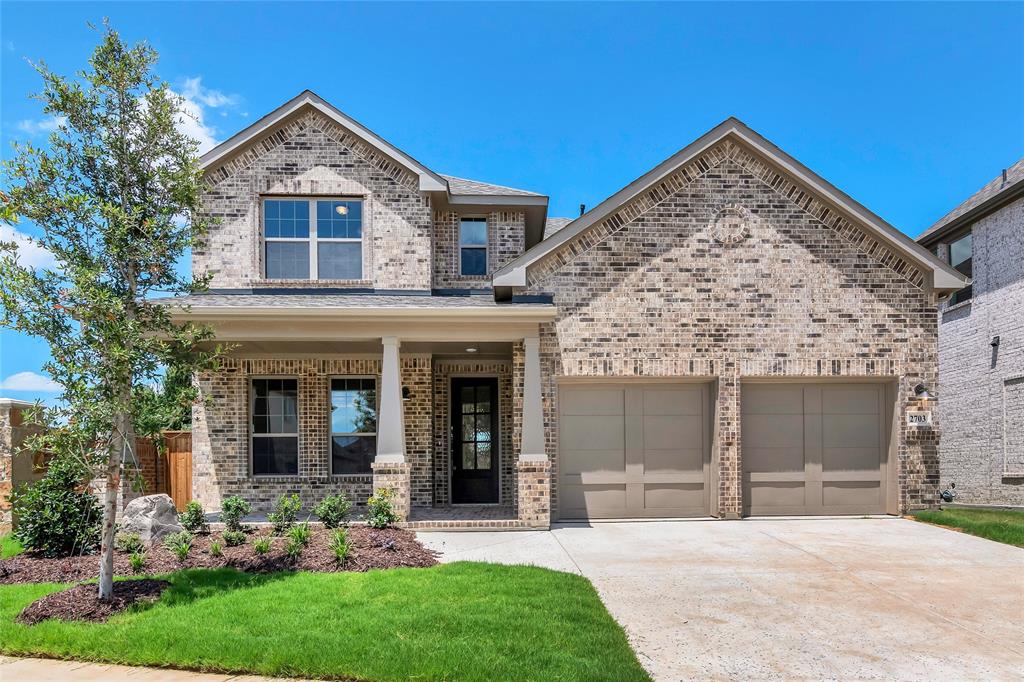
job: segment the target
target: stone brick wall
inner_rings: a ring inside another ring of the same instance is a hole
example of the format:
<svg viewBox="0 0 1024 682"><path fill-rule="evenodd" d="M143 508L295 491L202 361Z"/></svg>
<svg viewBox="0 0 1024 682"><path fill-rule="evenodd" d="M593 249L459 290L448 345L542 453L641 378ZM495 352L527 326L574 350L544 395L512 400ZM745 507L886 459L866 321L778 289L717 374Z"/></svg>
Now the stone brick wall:
<svg viewBox="0 0 1024 682"><path fill-rule="evenodd" d="M973 299L951 307L944 303L939 328L939 386L942 426L940 448L943 487L955 481L959 502L1024 505L1024 318L1024 200L1019 199L971 225L973 253ZM990 345L996 335L1001 339L997 350ZM945 247L939 253L948 260Z"/></svg>
<svg viewBox="0 0 1024 682"><path fill-rule="evenodd" d="M13 488L23 483L30 483L40 478L45 472L45 458L41 453L24 450L26 440L39 432L39 428L26 422L25 412L31 408L31 404L18 401L0 399L0 532L10 529L12 521L9 494Z"/></svg>
<svg viewBox="0 0 1024 682"><path fill-rule="evenodd" d="M305 113L238 156L207 172L203 201L208 216L219 222L209 232L205 245L193 249L193 272L212 274L211 288L311 286L309 280L264 280L260 197L265 196L342 196L363 198L363 280L318 281L316 285L426 290L431 288L432 213L429 198L418 190L418 178L392 163L340 126L317 113Z"/></svg>
<svg viewBox="0 0 1024 682"><path fill-rule="evenodd" d="M471 376L493 376L498 378L499 388L499 439L500 476L499 491L501 503L515 506L517 500L515 463L518 455L512 444L513 420L511 363L507 360L493 359L467 360L437 360L434 364L434 497L436 505L450 504L451 447L450 442L450 387L452 377Z"/></svg>
<svg viewBox="0 0 1024 682"><path fill-rule="evenodd" d="M552 294L560 315L541 327L541 353L547 448L552 458L552 506L557 510L557 381L559 377L701 377L718 382L718 510L727 517L741 513L741 453L739 411L743 377L870 377L899 381L899 424L918 380L935 386L937 365L937 314L932 293L924 289L924 277L919 270L749 150L727 141L714 147L580 237L552 253L531 270L528 292ZM934 504L938 479L938 462L934 430L909 433L900 425L897 443L901 509ZM744 234L724 239L715 220L729 209L746 214Z"/></svg>
<svg viewBox="0 0 1024 682"><path fill-rule="evenodd" d="M551 462L518 461L517 466L519 483L518 492L518 519L534 527L545 528L550 527L551 517Z"/></svg>
<svg viewBox="0 0 1024 682"><path fill-rule="evenodd" d="M199 375L198 381L201 394L206 401L193 408L193 496L208 509L218 509L222 498L238 494L250 501L257 511L268 511L279 495L296 492L302 497L303 508L308 510L327 494L344 493L356 504L363 505L372 491L372 474L331 476L330 465L329 379L334 376L357 375L378 377L378 387L381 365L379 357L335 357L251 358L237 356L226 359L220 371ZM251 377L278 376L296 377L298 381L299 443L299 473L295 476L251 476L250 469L249 397ZM406 453L411 479L410 498L412 506L430 506L432 498L432 448L433 436L431 359L429 355L403 355L402 360L402 384L410 388L410 401L403 401L406 438Z"/></svg>
<svg viewBox="0 0 1024 682"><path fill-rule="evenodd" d="M434 288L489 289L491 285L490 273L522 253L525 248L525 213L513 211L490 212L486 214L488 227L488 275L471 277L460 275L459 248L459 222L461 214L449 211L436 211L434 217ZM464 215L480 215L470 213Z"/></svg>

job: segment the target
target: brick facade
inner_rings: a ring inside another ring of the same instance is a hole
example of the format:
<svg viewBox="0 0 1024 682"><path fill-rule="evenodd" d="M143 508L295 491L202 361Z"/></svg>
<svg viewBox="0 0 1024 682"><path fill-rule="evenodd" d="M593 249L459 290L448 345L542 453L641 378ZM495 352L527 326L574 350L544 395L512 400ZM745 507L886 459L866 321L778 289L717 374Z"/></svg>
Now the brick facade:
<svg viewBox="0 0 1024 682"><path fill-rule="evenodd" d="M936 385L936 311L932 295L923 288L921 272L744 148L725 141L710 149L656 187L543 259L530 272L529 293L551 294L559 312L557 321L541 326L541 352L547 448L552 460L552 508L557 509L557 389L559 377L700 377L717 383L717 509L724 517L741 514L741 452L739 411L744 377L815 378L874 378L899 382L899 423L918 382ZM909 432L898 426L898 457L901 509L934 504L939 479L935 431ZM732 242L720 240L710 226L725 207L741 207L752 215L745 236Z"/></svg>
<svg viewBox="0 0 1024 682"><path fill-rule="evenodd" d="M492 272L505 263L523 253L525 246L525 213L512 211L495 211L484 214L468 212L462 214L449 211L437 211L434 218L434 288L489 289L491 285L490 275L470 277L460 275L459 246L459 221L461 215L483 215L487 217L488 233L488 272Z"/></svg>
<svg viewBox="0 0 1024 682"><path fill-rule="evenodd" d="M1024 200L1018 199L968 226L972 233L973 294L970 300L951 307L943 303L939 330L940 413L942 424L940 455L943 487L955 482L959 503L1024 505ZM939 255L948 260L946 239ZM996 349L990 344L997 335L1001 341Z"/></svg>

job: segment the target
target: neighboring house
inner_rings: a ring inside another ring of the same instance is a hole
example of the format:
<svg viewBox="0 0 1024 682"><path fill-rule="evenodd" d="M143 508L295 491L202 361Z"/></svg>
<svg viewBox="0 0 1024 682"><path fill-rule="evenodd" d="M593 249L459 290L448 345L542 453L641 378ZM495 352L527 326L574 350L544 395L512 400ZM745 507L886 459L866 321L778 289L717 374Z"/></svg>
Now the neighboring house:
<svg viewBox="0 0 1024 682"><path fill-rule="evenodd" d="M188 298L178 317L211 323L222 341L238 345L220 370L198 378L205 401L194 411L194 496L212 509L227 495L242 495L266 511L279 494L297 491L307 507L325 494L341 491L362 502L373 488L391 487L414 526L547 526L552 518L589 518L894 513L935 502L939 479L935 431L905 426L905 410L921 408L920 392L935 385L937 370L937 299L963 287L967 279L735 119L731 118L576 220L548 218L544 195L437 174L307 91L203 156L207 212L220 222L193 255L194 271L212 275L211 292Z"/></svg>
<svg viewBox="0 0 1024 682"><path fill-rule="evenodd" d="M917 241L972 279L972 285L962 290L940 307L939 345L941 428L940 460L943 486L955 484L958 502L1024 505L1024 158L1006 170L924 232Z"/></svg>

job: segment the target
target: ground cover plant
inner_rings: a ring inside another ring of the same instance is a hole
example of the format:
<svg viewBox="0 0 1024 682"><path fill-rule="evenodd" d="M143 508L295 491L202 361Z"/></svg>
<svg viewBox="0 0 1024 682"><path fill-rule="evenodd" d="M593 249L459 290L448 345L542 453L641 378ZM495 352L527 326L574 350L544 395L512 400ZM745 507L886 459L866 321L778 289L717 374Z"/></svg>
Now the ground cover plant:
<svg viewBox="0 0 1024 682"><path fill-rule="evenodd" d="M629 647L623 631L608 614L591 584L580 576L533 567L458 562L426 569L403 569L357 573L305 573L245 574L230 569L178 571L162 578L172 583L155 604L138 606L103 623L66 622L50 619L28 627L14 621L30 603L64 586L35 584L0 586L0 653L95 660L128 664L282 676L385 681L400 680L610 680L625 682L648 679Z"/></svg>
<svg viewBox="0 0 1024 682"><path fill-rule="evenodd" d="M1003 509L945 508L941 510L923 510L912 513L913 518L925 522L957 529L970 534L1007 544L1024 547L1024 511Z"/></svg>

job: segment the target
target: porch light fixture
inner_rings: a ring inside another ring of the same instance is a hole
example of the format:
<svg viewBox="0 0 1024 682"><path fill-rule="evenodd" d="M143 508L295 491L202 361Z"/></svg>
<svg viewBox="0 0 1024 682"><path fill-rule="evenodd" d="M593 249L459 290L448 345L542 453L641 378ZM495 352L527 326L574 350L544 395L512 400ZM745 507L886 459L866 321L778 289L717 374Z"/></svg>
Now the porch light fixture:
<svg viewBox="0 0 1024 682"><path fill-rule="evenodd" d="M475 347L468 347L464 350L469 353L475 353L479 350Z"/></svg>
<svg viewBox="0 0 1024 682"><path fill-rule="evenodd" d="M402 400L407 402L411 400L411 389L407 386L402 386Z"/></svg>
<svg viewBox="0 0 1024 682"><path fill-rule="evenodd" d="M336 213L343 216L348 214L348 207L343 204L339 204L335 209Z"/></svg>
<svg viewBox="0 0 1024 682"><path fill-rule="evenodd" d="M935 395L931 392L928 389L924 384L918 384L914 389L917 399L924 401L932 401L936 400Z"/></svg>

